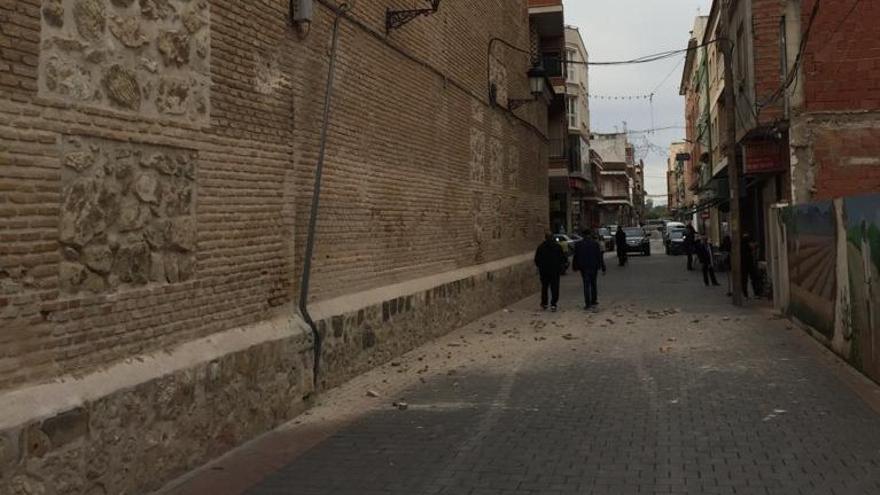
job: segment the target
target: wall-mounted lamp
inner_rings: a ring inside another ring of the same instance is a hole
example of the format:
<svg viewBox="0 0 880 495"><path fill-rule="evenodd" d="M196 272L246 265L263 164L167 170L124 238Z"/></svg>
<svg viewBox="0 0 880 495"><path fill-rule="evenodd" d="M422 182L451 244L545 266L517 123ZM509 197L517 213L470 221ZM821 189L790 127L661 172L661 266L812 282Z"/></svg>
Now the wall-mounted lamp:
<svg viewBox="0 0 880 495"><path fill-rule="evenodd" d="M547 88L547 82L546 73L543 67L539 66L533 66L527 73L529 80L529 86L532 97L525 99L508 99L508 109L513 110L525 104L537 101L545 92ZM497 87L493 82L491 96L493 104L498 104L497 97Z"/></svg>
<svg viewBox="0 0 880 495"><path fill-rule="evenodd" d="M309 34L313 16L314 7L313 0L290 0L289 5L291 24L295 27L300 38L304 38Z"/></svg>
<svg viewBox="0 0 880 495"><path fill-rule="evenodd" d="M427 16L438 12L441 0L424 0L430 4L425 8L417 9L398 10L386 9L386 34L395 29L399 28L420 16Z"/></svg>

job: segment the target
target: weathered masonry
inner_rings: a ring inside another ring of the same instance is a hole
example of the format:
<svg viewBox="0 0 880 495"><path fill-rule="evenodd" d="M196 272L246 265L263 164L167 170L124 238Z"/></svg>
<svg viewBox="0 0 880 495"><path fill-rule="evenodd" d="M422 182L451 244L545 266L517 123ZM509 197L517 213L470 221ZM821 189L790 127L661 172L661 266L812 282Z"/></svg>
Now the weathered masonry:
<svg viewBox="0 0 880 495"><path fill-rule="evenodd" d="M500 103L527 95L528 56L500 47L487 56L490 39L497 36L520 48L530 46L526 0L471 0L443 3L439 11L386 34L386 8L400 8L400 1L361 0L340 21L337 65L308 306L323 342L319 372L314 376L315 336L296 309L322 119L335 2L318 0L309 30L291 27L288 0L0 0L0 494L147 493L182 473L302 412L312 394L533 291L529 253L547 227L546 106L535 102L512 112L489 102L487 73L495 85Z"/></svg>

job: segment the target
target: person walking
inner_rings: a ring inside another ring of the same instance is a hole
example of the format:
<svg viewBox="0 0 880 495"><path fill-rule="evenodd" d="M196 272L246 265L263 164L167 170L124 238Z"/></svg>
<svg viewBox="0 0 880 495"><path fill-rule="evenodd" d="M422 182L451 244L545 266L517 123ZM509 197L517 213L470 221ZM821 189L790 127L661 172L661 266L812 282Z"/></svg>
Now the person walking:
<svg viewBox="0 0 880 495"><path fill-rule="evenodd" d="M698 259L702 266L703 276L704 282L706 286L710 286L710 280L712 286L719 286L713 267L713 255L712 248L708 241L699 236L696 236L695 250Z"/></svg>
<svg viewBox="0 0 880 495"><path fill-rule="evenodd" d="M687 256L687 270L692 272L693 268L693 260L695 253L695 240L696 232L693 226L689 224L686 228L684 239L684 246L685 252Z"/></svg>
<svg viewBox="0 0 880 495"><path fill-rule="evenodd" d="M552 311L557 311L560 288L560 277L567 259L565 254L560 244L554 240L553 235L547 231L544 242L536 249L534 261L538 269L542 286L541 293L541 306L545 311L549 306ZM548 289L550 293L550 297L548 302Z"/></svg>
<svg viewBox="0 0 880 495"><path fill-rule="evenodd" d="M600 268L604 274L607 270L604 260L604 252L591 231L585 230L583 233L584 240L576 245L575 250L573 264L573 270L581 272L584 294L584 308L589 309L598 305L598 284L597 279Z"/></svg>
<svg viewBox="0 0 880 495"><path fill-rule="evenodd" d="M627 263L628 259L627 248L626 235L622 227L623 226L619 226L615 235L616 245L616 249L619 262L619 266L624 267Z"/></svg>

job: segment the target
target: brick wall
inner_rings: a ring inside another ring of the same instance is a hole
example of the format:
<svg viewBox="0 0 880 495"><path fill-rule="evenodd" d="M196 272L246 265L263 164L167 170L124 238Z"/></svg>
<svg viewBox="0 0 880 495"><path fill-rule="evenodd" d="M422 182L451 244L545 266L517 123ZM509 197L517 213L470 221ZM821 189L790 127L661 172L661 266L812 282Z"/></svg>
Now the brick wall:
<svg viewBox="0 0 880 495"><path fill-rule="evenodd" d="M880 22L880 3L869 1L841 0L834 2L822 2L819 12L812 29L804 61L803 71L805 79L805 106L807 111L835 111L880 110L880 39L877 35L877 27ZM802 24L805 31L815 0L805 0L802 5Z"/></svg>
<svg viewBox="0 0 880 495"><path fill-rule="evenodd" d="M803 105L795 108L792 120L793 198L798 203L877 192L880 188L880 134L877 130L880 126L880 40L876 35L876 27L880 19L880 6L875 2L822 2L813 26L804 57L802 85L804 98ZM806 31L815 2L811 0L802 3L802 31Z"/></svg>
<svg viewBox="0 0 880 495"><path fill-rule="evenodd" d="M312 296L316 300L507 257L533 249L546 223L546 173L541 164L546 157L533 130L486 106L486 54L490 39L497 36L526 49L529 45L528 17L522 9L503 1L446 3L436 15L421 18L391 33L387 42L362 28L345 24L340 43L339 73L317 237ZM319 128L315 119L322 103L323 90L302 87L296 126L302 137L298 174L302 194L297 196L298 212L308 212ZM529 58L495 43L493 57L502 60L508 80L517 82L505 90L510 98L528 97L525 74ZM307 41L312 59L302 64L297 82L315 84L308 74L323 65L326 37L313 34ZM359 2L355 14L372 31L384 32L385 1ZM448 76L448 80L389 47L388 43L429 62ZM330 20L326 9L319 9L317 32L324 32ZM298 240L301 244L306 233L307 215L298 215ZM522 112L535 111L540 105L529 105Z"/></svg>
<svg viewBox="0 0 880 495"><path fill-rule="evenodd" d="M782 28L781 19L785 12L785 3L778 0L752 0L752 17L754 74L756 103L766 102L777 92L783 83L780 42L782 37ZM779 99L776 103L762 108L760 115L760 125L770 124L784 116L783 100Z"/></svg>
<svg viewBox="0 0 880 495"><path fill-rule="evenodd" d="M815 200L822 200L880 192L880 128L876 127L845 128L821 126L813 130L814 136L813 151L816 162L821 164L816 179L816 191L814 195Z"/></svg>
<svg viewBox="0 0 880 495"><path fill-rule="evenodd" d="M174 44L159 45L157 54L170 57L176 74L201 59L209 64L210 91L203 121L198 106L158 85L136 87L151 68L79 45L57 42L60 49L79 50L90 71L64 66L41 70L41 26L62 7L62 30L86 16L117 8L105 0L89 0L85 14L66 0L0 0L0 359L0 390L89 370L126 358L259 321L288 308L295 297L317 146L331 15L319 5L310 34L301 40L288 25L286 0L183 2L160 2L181 9L204 5L206 27L193 26L193 45L183 52ZM384 11L394 2L361 0L352 14L377 35L346 21L342 23L339 64L314 273L314 298L320 299L498 259L532 249L546 225L546 155L538 131L486 103L486 46L495 35L528 47L526 4L499 0L444 3L439 14L419 19L384 38ZM132 154L192 157L194 186L190 193L195 229L161 233L172 221L161 212L172 203L168 175L144 160L133 167L150 178L129 183L121 171ZM524 95L527 58L501 52L495 56L508 74L510 95ZM63 153L68 142L80 143L76 157L94 154L100 165L86 164L81 172ZM94 248L108 249L116 260L100 270L87 254ZM134 44L143 33L154 52L153 27L144 20L143 31L123 30ZM91 23L97 34L112 40L120 26ZM192 235L185 250L171 238L155 244L154 233L172 237ZM136 111L132 97L142 97L144 108L162 105L155 116ZM540 123L543 110L533 107L518 111L525 119ZM167 27L179 18L158 12L150 22ZM122 67L122 78L102 76L111 62ZM77 196L79 180L103 193ZM65 228L75 229L75 244L61 244ZM209 50L201 51L196 38L210 32ZM103 162L106 149L116 150L118 161ZM133 196L146 203L128 208Z"/></svg>

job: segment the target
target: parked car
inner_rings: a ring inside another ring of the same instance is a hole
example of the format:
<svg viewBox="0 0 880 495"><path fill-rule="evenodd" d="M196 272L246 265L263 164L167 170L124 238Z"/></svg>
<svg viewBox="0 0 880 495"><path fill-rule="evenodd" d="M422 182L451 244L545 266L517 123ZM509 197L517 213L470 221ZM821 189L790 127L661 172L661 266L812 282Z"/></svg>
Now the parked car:
<svg viewBox="0 0 880 495"><path fill-rule="evenodd" d="M562 273L564 275L570 266L570 262L569 258L573 255L575 246L580 238L576 236L564 234L554 234L553 237L556 242L561 246L566 256L566 261Z"/></svg>
<svg viewBox="0 0 880 495"><path fill-rule="evenodd" d="M600 228L597 233L601 244L605 252L615 252L615 240L613 232L606 228Z"/></svg>
<svg viewBox="0 0 880 495"><path fill-rule="evenodd" d="M685 230L685 224L681 222L674 221L670 221L666 223L663 233L663 239L665 246L669 241L669 236L672 231L679 230Z"/></svg>
<svg viewBox="0 0 880 495"><path fill-rule="evenodd" d="M580 237L572 234L554 234L553 238L556 242L560 244L567 255L573 254L574 247L581 239Z"/></svg>
<svg viewBox="0 0 880 495"><path fill-rule="evenodd" d="M684 242L685 244L685 235L686 233L684 229L675 229L669 233L669 240L666 244L665 250L667 255L680 255L685 253Z"/></svg>
<svg viewBox="0 0 880 495"><path fill-rule="evenodd" d="M623 229L626 236L626 242L627 252L636 252L647 256L651 255L650 236L642 227L627 227Z"/></svg>

